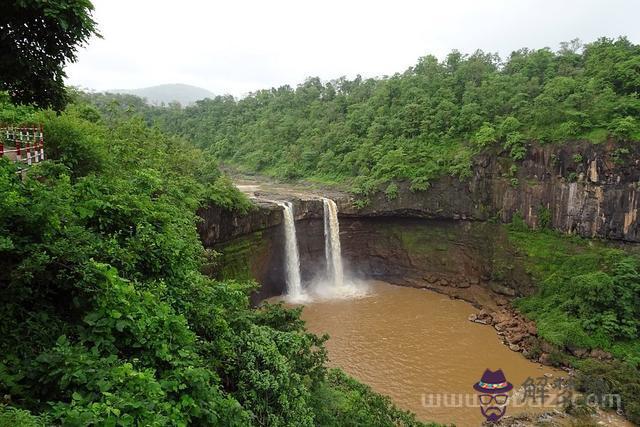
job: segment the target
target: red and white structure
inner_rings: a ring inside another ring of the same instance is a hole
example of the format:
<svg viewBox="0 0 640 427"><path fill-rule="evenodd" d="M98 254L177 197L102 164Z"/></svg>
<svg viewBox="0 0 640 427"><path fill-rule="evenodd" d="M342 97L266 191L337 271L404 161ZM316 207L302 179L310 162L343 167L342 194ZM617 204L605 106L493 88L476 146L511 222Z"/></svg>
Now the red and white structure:
<svg viewBox="0 0 640 427"><path fill-rule="evenodd" d="M44 160L44 140L43 129L40 124L39 126L21 127L0 127L0 157L6 157L18 163L24 163L28 166Z"/></svg>

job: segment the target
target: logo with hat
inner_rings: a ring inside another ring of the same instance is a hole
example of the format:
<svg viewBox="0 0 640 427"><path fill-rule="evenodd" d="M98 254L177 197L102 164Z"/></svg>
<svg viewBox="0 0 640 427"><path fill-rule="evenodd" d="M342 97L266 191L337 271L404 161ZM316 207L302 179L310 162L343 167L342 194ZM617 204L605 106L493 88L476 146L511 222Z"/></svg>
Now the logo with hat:
<svg viewBox="0 0 640 427"><path fill-rule="evenodd" d="M513 389L513 385L507 381L505 376L502 370L493 371L486 369L482 376L481 380L474 384L473 387L479 393L480 407L483 416L490 422L496 422L503 417L506 412L509 395L508 392Z"/></svg>

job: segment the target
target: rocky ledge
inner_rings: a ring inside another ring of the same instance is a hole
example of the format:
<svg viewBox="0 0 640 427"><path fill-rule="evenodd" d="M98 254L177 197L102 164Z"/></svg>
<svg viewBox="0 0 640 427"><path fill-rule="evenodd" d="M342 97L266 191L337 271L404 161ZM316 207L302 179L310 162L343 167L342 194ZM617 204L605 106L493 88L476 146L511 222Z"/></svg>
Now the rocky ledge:
<svg viewBox="0 0 640 427"><path fill-rule="evenodd" d="M225 209L212 205L198 209L197 213L201 219L198 228L201 239L205 247L210 247L256 232L280 226L283 220L283 208L277 204L279 200L285 200L293 202L295 220L312 219L323 219L322 201L318 197L304 198L295 196L291 197L280 194L260 194L260 197L253 198L254 208L247 212L239 212Z"/></svg>
<svg viewBox="0 0 640 427"><path fill-rule="evenodd" d="M640 229L638 214L640 199L640 146L631 143L621 144L611 142L597 145L587 142L572 142L562 145L530 144L525 160L514 162L505 153L493 152L477 156L474 160L470 179L460 180L453 177L446 177L433 181L427 191L411 191L410 183L399 183L397 191L390 195L381 190L356 204L358 197L346 197L339 200L341 216L377 216L412 217L439 219L498 220L508 223L518 213L531 228L548 226L560 231L585 236L640 243Z"/></svg>
<svg viewBox="0 0 640 427"><path fill-rule="evenodd" d="M599 408L587 405L580 405L578 406L565 408L565 411L558 409L539 412L527 412L514 415L508 415L495 422L490 422L486 421L481 425L484 427L528 427L535 426L556 427L579 426L628 426L632 425L622 416L612 411L605 411Z"/></svg>
<svg viewBox="0 0 640 427"><path fill-rule="evenodd" d="M363 199L350 193L331 191L325 194L316 189L307 190L299 186L266 187L253 193L258 208L244 216L215 207L202 208L199 213L203 220L200 229L205 244L214 244L280 224L282 220L281 209L274 201L289 200L294 201L296 220L322 218L322 195L337 201L340 218L360 218L381 217L510 222L518 214L531 228L550 227L563 232L584 236L640 243L640 218L637 213L640 203L640 147L636 144L616 144L612 142L596 145L586 142L574 142L563 145L531 145L524 160L515 163L504 153L494 152L482 154L474 159L470 178L462 180L448 176L432 181L427 191L412 191L409 182L397 182L398 190L390 196L382 190Z"/></svg>
<svg viewBox="0 0 640 427"><path fill-rule="evenodd" d="M512 351L522 352L524 356L545 365L551 365L558 362L553 360L553 356L559 353L561 349L539 338L535 322L528 320L510 306L504 306L496 311L490 311L482 308L478 313L469 315L469 321L492 326L503 341ZM600 360L611 360L613 355L598 349L589 350L577 348L567 349L575 356L579 358L594 358Z"/></svg>

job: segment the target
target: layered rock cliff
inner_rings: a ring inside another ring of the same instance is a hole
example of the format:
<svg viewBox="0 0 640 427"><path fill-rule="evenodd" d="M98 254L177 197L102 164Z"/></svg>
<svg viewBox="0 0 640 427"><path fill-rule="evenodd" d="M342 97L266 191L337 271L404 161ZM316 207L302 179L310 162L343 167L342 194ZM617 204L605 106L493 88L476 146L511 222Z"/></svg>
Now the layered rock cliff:
<svg viewBox="0 0 640 427"><path fill-rule="evenodd" d="M220 279L230 278L239 280L248 279L256 280L260 286L252 296L252 301L257 302L268 297L283 294L286 288L284 254L283 208L274 202L257 201L254 209L247 213L240 213L211 206L200 209L198 213L202 220L198 225L198 230L205 248L214 250L217 254L210 273ZM305 200L294 197L294 212L300 256L302 281L308 282L320 271L324 269L325 262L324 257L323 207L320 199Z"/></svg>
<svg viewBox="0 0 640 427"><path fill-rule="evenodd" d="M441 219L464 219L484 221L494 219L509 223L516 213L520 214L528 225L534 228L548 226L560 231L585 236L640 243L640 230L637 213L639 204L640 172L640 148L636 145L611 143L596 145L584 141L562 145L533 145L522 162L514 162L503 154L489 153L478 156L474 161L471 178L464 180L448 177L434 181L429 189L423 192L411 192L408 184L400 184L397 197L391 200L383 192L372 195L364 208L358 209L353 203L355 198L343 199L340 204L341 215L354 216L406 216Z"/></svg>
<svg viewBox="0 0 640 427"><path fill-rule="evenodd" d="M471 177L464 181L449 176L435 181L426 192L412 192L407 183L400 183L397 197L390 199L383 193L373 194L364 207L358 208L353 195L334 195L339 208L343 254L349 270L360 276L380 278L394 283L414 285L420 281L434 287L452 286L463 289L478 285L507 296L525 295L533 290L531 279L518 261L518 255L497 223L510 222L517 213L532 228L547 226L563 232L627 242L640 242L637 213L639 200L640 150L631 145L575 143L561 146L537 145L530 148L525 160L515 163L506 156L491 152L475 158ZM309 281L324 268L323 206L319 197L311 195L307 197L260 194L263 199L252 212L243 215L211 207L199 211L203 221L198 228L205 246L221 252L217 271L219 276L254 278L262 285L253 299L257 300L284 292L282 208L264 199L287 198L293 201L301 260L303 280Z"/></svg>

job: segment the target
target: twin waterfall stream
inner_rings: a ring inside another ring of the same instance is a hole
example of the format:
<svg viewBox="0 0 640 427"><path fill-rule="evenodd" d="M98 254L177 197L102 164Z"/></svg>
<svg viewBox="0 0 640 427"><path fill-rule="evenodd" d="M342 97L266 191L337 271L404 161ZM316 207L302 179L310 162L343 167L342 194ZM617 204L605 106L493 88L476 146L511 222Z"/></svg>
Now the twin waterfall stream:
<svg viewBox="0 0 640 427"><path fill-rule="evenodd" d="M327 283L323 286L329 286L335 291L341 291L345 286L344 274L341 251L339 233L338 211L335 201L323 197L324 223L325 252L327 275ZM285 255L287 290L287 297L292 300L302 300L306 295L302 285L300 271L300 258L298 249L294 215L292 202L285 201L277 203L284 208Z"/></svg>

